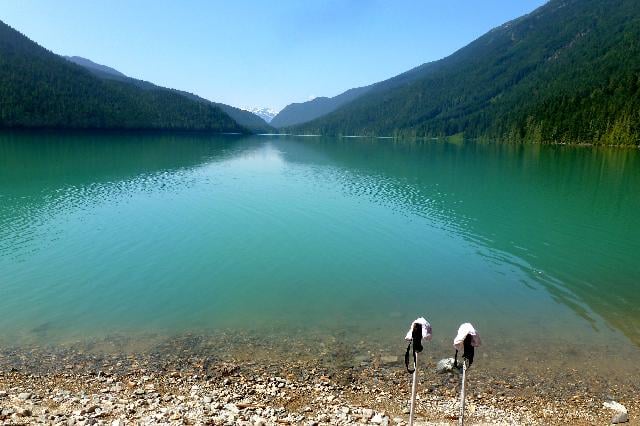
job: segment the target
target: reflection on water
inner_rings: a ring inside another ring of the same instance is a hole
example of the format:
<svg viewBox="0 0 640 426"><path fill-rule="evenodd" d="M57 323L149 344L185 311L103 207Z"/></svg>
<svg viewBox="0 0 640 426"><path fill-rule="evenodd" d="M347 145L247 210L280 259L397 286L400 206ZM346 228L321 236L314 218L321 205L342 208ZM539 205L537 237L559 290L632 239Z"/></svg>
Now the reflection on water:
<svg viewBox="0 0 640 426"><path fill-rule="evenodd" d="M568 306L594 326L598 326L589 311L594 311L640 345L640 307L637 287L640 280L640 269L633 255L640 246L640 228L634 214L640 207L640 198L635 190L640 184L640 157L635 150L509 145L427 143L423 142L324 141L332 147L330 160L324 160L342 169L343 190L349 195L362 196L389 208L430 219L433 225L461 236L478 245L479 254L499 264L511 264L523 270L531 281L541 284L558 301ZM287 159L296 161L296 154ZM308 155L300 161L310 160Z"/></svg>
<svg viewBox="0 0 640 426"><path fill-rule="evenodd" d="M313 325L334 333L345 332L391 342L417 314L427 314L436 328L436 342L445 346L460 322L472 319L492 342L515 345L525 335L557 342L586 338L598 345L640 343L639 270L635 258L640 241L635 212L639 211L640 161L637 151L555 147L353 139L128 135L45 135L15 134L0 137L0 296L2 337L37 340L100 335L116 331L176 331L228 327L297 332Z"/></svg>

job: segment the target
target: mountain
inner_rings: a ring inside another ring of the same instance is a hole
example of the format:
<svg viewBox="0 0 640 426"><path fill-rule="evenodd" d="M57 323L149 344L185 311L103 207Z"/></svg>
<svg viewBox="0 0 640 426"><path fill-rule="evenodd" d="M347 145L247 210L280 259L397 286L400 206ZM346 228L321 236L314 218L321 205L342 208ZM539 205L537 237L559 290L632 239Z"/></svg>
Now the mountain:
<svg viewBox="0 0 640 426"><path fill-rule="evenodd" d="M262 108L256 107L258 108L245 107L247 108L241 108L252 113L258 116L264 120L265 122L270 123L274 117L278 114L277 112L269 108Z"/></svg>
<svg viewBox="0 0 640 426"><path fill-rule="evenodd" d="M413 77L401 84L370 90L326 115L301 125L293 126L292 131L336 135L386 135L423 137L458 135L466 137L520 141L573 143L640 144L640 8L635 0L551 0L531 13L494 29L455 53L441 60L425 64L413 70Z"/></svg>
<svg viewBox="0 0 640 426"><path fill-rule="evenodd" d="M368 93L378 93L408 84L423 76L423 71L431 64L424 64L392 78L367 86L350 89L332 98L324 97L318 97L306 102L300 103L294 103L287 106L270 122L272 126L278 128L285 128L308 122L328 114Z"/></svg>
<svg viewBox="0 0 640 426"><path fill-rule="evenodd" d="M219 108L239 124L244 127L255 133L266 133L275 130L257 115L235 107L220 103L212 102L191 93L174 89L165 88L146 81L132 78L114 69L104 65L98 64L88 59L76 56L70 57L67 56L66 59L85 68L96 76L102 79L119 81L133 85L144 90L163 90L184 96L195 101L213 105Z"/></svg>
<svg viewBox="0 0 640 426"><path fill-rule="evenodd" d="M216 105L241 125L249 129L254 133L272 133L275 129L271 126L262 117L255 113L238 108L228 105L214 102L214 105Z"/></svg>
<svg viewBox="0 0 640 426"><path fill-rule="evenodd" d="M214 105L196 101L169 90L146 90L124 81L100 78L83 67L69 61L43 48L7 25L0 21L0 128L58 128L91 129L161 129L227 132L249 132L220 109Z"/></svg>
<svg viewBox="0 0 640 426"><path fill-rule="evenodd" d="M276 128L283 128L307 122L327 114L339 108L339 107L365 93L370 87L363 87L351 89L341 94L331 98L327 97L317 97L307 102L289 104L272 119L271 125Z"/></svg>

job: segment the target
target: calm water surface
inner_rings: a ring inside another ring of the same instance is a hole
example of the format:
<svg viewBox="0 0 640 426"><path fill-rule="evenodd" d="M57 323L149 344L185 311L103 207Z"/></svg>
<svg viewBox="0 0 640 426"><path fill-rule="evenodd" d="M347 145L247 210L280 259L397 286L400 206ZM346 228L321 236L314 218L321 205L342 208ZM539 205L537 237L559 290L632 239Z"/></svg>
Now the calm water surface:
<svg viewBox="0 0 640 426"><path fill-rule="evenodd" d="M487 348L510 345L558 344L577 341L636 352L640 344L640 152L633 150L353 139L240 136L4 134L0 142L0 342L53 342L104 336L113 333L175 333L214 330L251 330L269 336L278 332L300 334L310 329L397 344L416 315L424 315L433 323L436 340L449 343L461 321L473 321L484 336Z"/></svg>

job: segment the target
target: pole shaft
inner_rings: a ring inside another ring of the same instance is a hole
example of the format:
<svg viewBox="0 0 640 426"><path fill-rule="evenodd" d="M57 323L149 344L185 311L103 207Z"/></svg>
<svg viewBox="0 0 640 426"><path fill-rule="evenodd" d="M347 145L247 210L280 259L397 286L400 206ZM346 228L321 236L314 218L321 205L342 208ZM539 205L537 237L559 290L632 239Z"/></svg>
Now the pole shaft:
<svg viewBox="0 0 640 426"><path fill-rule="evenodd" d="M465 390L466 374L467 364L466 359L463 359L463 371L462 375L461 396L461 403L460 420L459 424L462 426L464 425L465 402Z"/></svg>
<svg viewBox="0 0 640 426"><path fill-rule="evenodd" d="M414 368L412 385L411 398L410 413L409 422L409 426L413 426L415 410L416 391L417 385L417 353L414 353Z"/></svg>

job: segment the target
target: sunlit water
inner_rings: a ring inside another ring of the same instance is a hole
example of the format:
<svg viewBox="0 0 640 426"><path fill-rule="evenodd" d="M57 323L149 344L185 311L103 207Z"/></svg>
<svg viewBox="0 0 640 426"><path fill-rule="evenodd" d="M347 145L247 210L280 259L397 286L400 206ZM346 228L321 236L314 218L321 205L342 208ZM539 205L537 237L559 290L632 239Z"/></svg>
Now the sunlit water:
<svg viewBox="0 0 640 426"><path fill-rule="evenodd" d="M637 354L640 338L640 153L636 150L356 139L218 136L6 134L0 137L0 342L61 342L116 334L204 332L215 330L248 330L268 336L324 331L355 339L398 344L414 317L423 315L433 323L435 340L449 343L461 322L472 321L482 333L487 347L578 342Z"/></svg>

